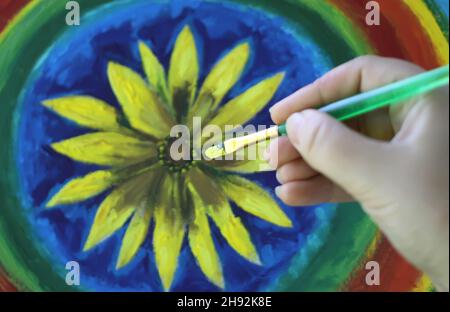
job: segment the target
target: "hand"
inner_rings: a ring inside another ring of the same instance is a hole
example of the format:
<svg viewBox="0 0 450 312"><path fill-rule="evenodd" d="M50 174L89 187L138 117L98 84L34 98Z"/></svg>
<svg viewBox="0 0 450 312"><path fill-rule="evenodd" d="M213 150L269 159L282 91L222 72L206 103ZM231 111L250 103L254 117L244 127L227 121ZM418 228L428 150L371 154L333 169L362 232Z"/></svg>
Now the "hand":
<svg viewBox="0 0 450 312"><path fill-rule="evenodd" d="M285 203L291 205L310 205L326 202L358 201L369 216L376 222L398 251L412 263L430 276L438 289L448 291L449 287L449 101L448 86L409 101L353 119L348 124L344 124L319 111L308 109L333 102L360 92L367 91L424 71L415 65L399 60L365 55L342 65L273 106L270 111L273 121L278 124L287 121L288 137L283 137L271 142L266 156L272 166L277 169L277 178L281 184L276 190L276 194Z"/></svg>

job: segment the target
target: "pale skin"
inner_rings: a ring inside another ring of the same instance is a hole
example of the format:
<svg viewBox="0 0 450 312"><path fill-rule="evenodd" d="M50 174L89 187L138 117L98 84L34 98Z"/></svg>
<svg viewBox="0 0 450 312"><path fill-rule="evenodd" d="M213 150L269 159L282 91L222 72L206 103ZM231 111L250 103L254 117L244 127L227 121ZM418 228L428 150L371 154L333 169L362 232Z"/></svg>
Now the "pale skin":
<svg viewBox="0 0 450 312"><path fill-rule="evenodd" d="M337 67L314 82L274 105L271 109L271 117L276 124L287 122L288 137L282 137L272 141L265 155L271 166L277 169L277 178L281 185L275 190L278 197L288 205L305 206L328 202L358 201L365 211L378 225L396 249L416 267L430 276L437 290L449 291L449 95L448 86L398 105L362 116L344 124L313 108L417 74L423 71L420 67L404 61L373 56L363 56Z"/></svg>

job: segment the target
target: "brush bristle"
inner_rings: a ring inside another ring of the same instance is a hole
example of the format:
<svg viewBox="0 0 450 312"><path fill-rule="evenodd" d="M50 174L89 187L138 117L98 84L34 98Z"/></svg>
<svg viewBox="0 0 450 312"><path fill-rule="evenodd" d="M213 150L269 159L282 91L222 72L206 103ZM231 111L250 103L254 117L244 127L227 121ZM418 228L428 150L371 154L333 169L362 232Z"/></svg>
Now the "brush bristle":
<svg viewBox="0 0 450 312"><path fill-rule="evenodd" d="M214 159L222 156L225 154L225 150L224 149L223 144L218 144L208 148L205 152L205 156L209 158L210 159Z"/></svg>

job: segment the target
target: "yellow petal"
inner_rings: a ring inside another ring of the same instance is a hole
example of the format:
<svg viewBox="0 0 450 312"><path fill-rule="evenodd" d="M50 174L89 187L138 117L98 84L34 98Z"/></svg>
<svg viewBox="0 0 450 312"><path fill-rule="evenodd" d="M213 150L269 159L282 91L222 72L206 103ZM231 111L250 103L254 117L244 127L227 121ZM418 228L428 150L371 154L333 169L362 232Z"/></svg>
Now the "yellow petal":
<svg viewBox="0 0 450 312"><path fill-rule="evenodd" d="M139 49L145 73L150 84L153 85L163 99L167 101L169 100L165 71L163 67L151 49L143 42L139 42Z"/></svg>
<svg viewBox="0 0 450 312"><path fill-rule="evenodd" d="M131 215L136 209L141 209L145 206L146 198L148 195L148 183L152 176L149 174L142 174L142 175L134 178L124 183L120 186L112 191L105 199L97 210L92 226L83 250L86 251L92 248L110 236L116 231L121 228Z"/></svg>
<svg viewBox="0 0 450 312"><path fill-rule="evenodd" d="M237 251L242 256L254 264L261 265L261 262L258 254L253 244L249 233L239 218L234 215L228 202L224 202L223 206L211 208L209 214L218 227L221 233L233 249Z"/></svg>
<svg viewBox="0 0 450 312"><path fill-rule="evenodd" d="M208 162L208 165L212 166L220 170L238 173L246 174L267 171L271 171L275 169L271 168L267 161L262 158L263 154L267 147L268 141L263 141L235 152L230 160L224 159L212 160ZM239 159L238 156L242 156Z"/></svg>
<svg viewBox="0 0 450 312"><path fill-rule="evenodd" d="M258 254L252 242L249 234L239 217L236 217L233 213L228 201L223 192L215 182L198 168L194 168L190 170L188 175L189 179L188 186L192 192L197 194L201 199L208 213L211 217L230 246L246 259L256 264L261 264Z"/></svg>
<svg viewBox="0 0 450 312"><path fill-rule="evenodd" d="M254 117L258 112L266 106L268 102L272 99L284 77L284 73L279 73L264 80L253 86L240 95L233 99L222 107L214 118L209 122L222 128L226 125L240 125L244 124Z"/></svg>
<svg viewBox="0 0 450 312"><path fill-rule="evenodd" d="M132 127L142 132L157 138L164 138L168 134L173 123L172 118L155 92L146 83L141 76L129 68L113 62L108 63L108 77L112 88L128 120Z"/></svg>
<svg viewBox="0 0 450 312"><path fill-rule="evenodd" d="M224 288L224 280L220 260L214 245L205 209L200 197L196 193L192 193L194 204L195 217L189 226L189 242L191 250L198 264L202 271L211 282L220 288Z"/></svg>
<svg viewBox="0 0 450 312"><path fill-rule="evenodd" d="M161 175L161 170L155 170L152 175L147 187L149 195L145 200L145 202L141 209L136 211L133 216L123 238L116 267L116 269L120 269L131 261L135 256L145 239L147 235L154 206L153 202L158 191Z"/></svg>
<svg viewBox="0 0 450 312"><path fill-rule="evenodd" d="M153 244L156 264L164 289L169 290L171 286L178 263L178 258L182 244L185 230L184 223L180 212L179 201L179 194L176 194L177 189L171 175L167 175L162 184L162 190L154 212L155 227L153 235Z"/></svg>
<svg viewBox="0 0 450 312"><path fill-rule="evenodd" d="M104 170L100 170L88 174L82 177L76 178L71 180L60 189L58 193L53 196L45 207L50 208L59 205L71 204L73 203L80 202L97 195L109 188L113 184L116 179L115 175L110 171Z"/></svg>
<svg viewBox="0 0 450 312"><path fill-rule="evenodd" d="M247 212L267 221L274 224L284 227L292 227L292 222L286 215L276 202L266 191L256 184L244 178L234 175L228 175L220 179L220 185L227 196L241 208Z"/></svg>
<svg viewBox="0 0 450 312"><path fill-rule="evenodd" d="M52 148L59 153L64 155L77 161L94 164L110 166L127 165L148 159L156 156L157 152L154 143L140 140L133 137L118 133L110 132L97 132L83 135L52 144Z"/></svg>
<svg viewBox="0 0 450 312"><path fill-rule="evenodd" d="M131 220L124 237L122 243L121 248L119 253L119 257L116 265L116 269L120 269L127 264L133 259L140 247L144 241L147 234L150 222L152 210L148 207L140 212L136 212Z"/></svg>
<svg viewBox="0 0 450 312"><path fill-rule="evenodd" d="M175 43L171 57L168 77L170 92L172 96L172 103L179 115L184 115L194 98L197 84L199 69L198 57L194 37L191 30L188 26L185 26L178 36Z"/></svg>
<svg viewBox="0 0 450 312"><path fill-rule="evenodd" d="M255 160L246 160L224 161L226 160L219 161L215 161L212 165L217 168L224 171L247 174L274 170L270 166L266 161L261 159Z"/></svg>
<svg viewBox="0 0 450 312"><path fill-rule="evenodd" d="M103 101L89 96L68 96L64 97L43 101L43 105L57 113L59 115L77 123L78 125L94 129L109 131L118 131L121 127L118 121L118 114L114 108Z"/></svg>
<svg viewBox="0 0 450 312"><path fill-rule="evenodd" d="M237 46L222 58L217 63L206 78L200 91L196 102L191 111L191 116L197 116L204 118L211 115L223 98L234 85L240 77L249 57L250 49L248 43L244 43Z"/></svg>

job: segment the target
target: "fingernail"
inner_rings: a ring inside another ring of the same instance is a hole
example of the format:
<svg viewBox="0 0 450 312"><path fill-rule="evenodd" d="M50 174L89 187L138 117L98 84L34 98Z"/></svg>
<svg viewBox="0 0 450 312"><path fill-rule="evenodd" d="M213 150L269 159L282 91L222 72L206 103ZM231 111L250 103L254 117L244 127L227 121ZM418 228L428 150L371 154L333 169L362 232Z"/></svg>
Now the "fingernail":
<svg viewBox="0 0 450 312"><path fill-rule="evenodd" d="M277 197L280 197L281 190L281 186L279 186L275 187L275 190L274 190Z"/></svg>
<svg viewBox="0 0 450 312"><path fill-rule="evenodd" d="M274 107L274 105L269 108L269 113L272 114Z"/></svg>
<svg viewBox="0 0 450 312"><path fill-rule="evenodd" d="M274 108L276 104L274 105L271 107L270 106L269 113L272 120L273 121L275 122L273 116L272 117L274 109Z"/></svg>
<svg viewBox="0 0 450 312"><path fill-rule="evenodd" d="M283 183L279 173L279 170L277 170L276 173L276 178L278 182L282 184Z"/></svg>

